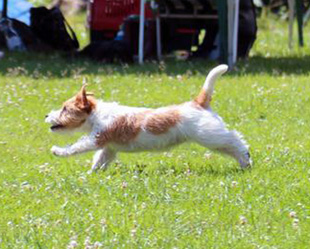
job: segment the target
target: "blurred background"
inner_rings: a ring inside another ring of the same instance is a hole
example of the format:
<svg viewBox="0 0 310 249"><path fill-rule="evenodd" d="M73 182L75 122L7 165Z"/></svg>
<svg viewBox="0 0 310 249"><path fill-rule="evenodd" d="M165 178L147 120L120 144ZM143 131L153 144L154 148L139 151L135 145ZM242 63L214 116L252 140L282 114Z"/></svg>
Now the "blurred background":
<svg viewBox="0 0 310 249"><path fill-rule="evenodd" d="M141 37L140 18L141 4L140 0L121 0L116 1L106 0L56 0L52 1L46 0L0 0L0 8L2 15L0 26L0 50L23 50L46 53L58 51L69 57L80 57L102 62L133 62L141 59L154 60L173 57L179 60L202 59L215 60L233 65L237 59L248 59L261 29L267 28L271 33L275 31L273 27L267 27L269 22L282 27L277 29L286 33L285 41L290 51L293 47L294 36L296 42L300 47L304 47L304 30L310 15L310 1L296 0L237 0L231 1L201 0L168 0L146 1L144 12L144 29ZM294 21L296 26L294 30Z"/></svg>

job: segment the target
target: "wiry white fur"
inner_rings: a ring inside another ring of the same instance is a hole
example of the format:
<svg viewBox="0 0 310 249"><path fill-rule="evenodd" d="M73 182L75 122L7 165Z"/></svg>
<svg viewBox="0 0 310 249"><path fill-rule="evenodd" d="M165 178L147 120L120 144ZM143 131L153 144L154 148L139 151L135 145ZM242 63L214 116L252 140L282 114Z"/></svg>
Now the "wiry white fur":
<svg viewBox="0 0 310 249"><path fill-rule="evenodd" d="M148 108L138 108L123 106L116 103L107 103L99 101L95 109L91 114L83 126L84 130L89 132L89 135L84 137L74 144L65 148L53 146L52 151L55 155L62 156L66 156L89 151L97 151L94 157L92 169L93 171L100 167L106 169L108 165L115 157L118 152L132 152L150 150L162 150L181 143L188 142L195 142L214 151L220 152L229 155L236 159L243 168L249 166L251 163L247 145L240 134L235 131L229 131L220 117L210 109L197 108L191 101L172 108L179 110L181 121L175 126L171 128L165 134L155 135L147 131L142 124L141 130L135 139L126 144L119 144L111 142L103 147L97 147L96 142L96 136L107 129L113 122L117 118L123 115L132 115L141 112L145 113ZM212 93L215 79L227 70L227 65L221 65L210 72L205 84L208 91ZM164 107L151 111L157 113L166 112L170 107ZM53 112L49 116L46 121L52 123L52 119L58 119L52 115L57 115L57 112Z"/></svg>

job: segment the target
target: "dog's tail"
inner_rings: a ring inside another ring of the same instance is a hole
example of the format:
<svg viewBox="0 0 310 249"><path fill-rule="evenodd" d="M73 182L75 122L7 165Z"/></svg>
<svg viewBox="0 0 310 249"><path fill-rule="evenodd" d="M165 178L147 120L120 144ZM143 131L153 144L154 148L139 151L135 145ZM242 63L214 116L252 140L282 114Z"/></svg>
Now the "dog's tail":
<svg viewBox="0 0 310 249"><path fill-rule="evenodd" d="M214 85L217 78L223 74L228 70L228 66L224 64L220 65L211 70L207 76L204 84L199 94L195 99L194 101L200 106L204 108L208 108L210 104L211 101L214 88Z"/></svg>

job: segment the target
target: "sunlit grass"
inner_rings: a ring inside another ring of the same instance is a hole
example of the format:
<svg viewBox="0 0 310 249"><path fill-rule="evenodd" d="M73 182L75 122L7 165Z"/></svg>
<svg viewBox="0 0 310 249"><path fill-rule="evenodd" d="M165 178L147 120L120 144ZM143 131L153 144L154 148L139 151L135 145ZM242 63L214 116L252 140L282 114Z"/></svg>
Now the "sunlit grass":
<svg viewBox="0 0 310 249"><path fill-rule="evenodd" d="M242 132L250 145L254 163L253 170L241 171L236 163L230 159L211 153L196 145L183 145L165 153L122 154L106 172L88 175L92 153L70 158L56 158L49 152L52 145L63 145L74 142L79 136L65 137L49 133L43 117L51 110L58 108L62 102L77 92L85 76L89 83L89 89L105 101L117 101L126 105L156 107L188 101L197 94L209 69L216 64L206 61L179 62L169 61L163 64L147 63L143 66L135 65L104 65L81 61L68 62L57 55L50 56L21 54L8 54L0 63L0 156L1 160L0 173L0 248L64 248L78 244L78 248L101 243L103 248L309 248L310 216L309 196L310 182L310 144L308 136L310 119L309 42L306 36L306 46L302 49L295 47L293 51L288 51L286 24L278 20L260 20L260 29L251 59L238 63L236 70L225 75L218 82L212 106L231 127ZM75 25L81 32L84 28L81 23ZM305 34L310 33L307 26Z"/></svg>

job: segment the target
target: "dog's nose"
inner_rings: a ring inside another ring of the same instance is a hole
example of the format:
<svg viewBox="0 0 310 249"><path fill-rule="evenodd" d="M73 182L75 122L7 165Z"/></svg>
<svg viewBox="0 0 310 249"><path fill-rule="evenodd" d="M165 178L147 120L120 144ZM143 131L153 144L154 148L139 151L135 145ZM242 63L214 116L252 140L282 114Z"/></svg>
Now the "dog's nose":
<svg viewBox="0 0 310 249"><path fill-rule="evenodd" d="M47 116L49 115L45 115L45 118L49 117Z"/></svg>

